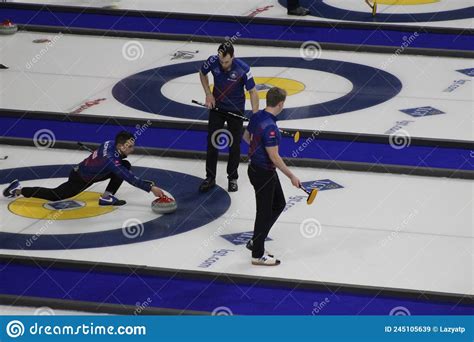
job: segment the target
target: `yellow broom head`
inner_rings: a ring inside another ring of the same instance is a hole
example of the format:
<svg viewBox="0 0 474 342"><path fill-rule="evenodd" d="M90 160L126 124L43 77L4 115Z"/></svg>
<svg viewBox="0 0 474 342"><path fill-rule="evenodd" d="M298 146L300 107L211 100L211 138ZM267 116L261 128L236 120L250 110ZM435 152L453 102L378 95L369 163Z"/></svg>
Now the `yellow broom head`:
<svg viewBox="0 0 474 342"><path fill-rule="evenodd" d="M317 188L313 188L310 193L307 199L307 204L309 205L313 203L314 199L315 199L318 192L318 189Z"/></svg>
<svg viewBox="0 0 474 342"><path fill-rule="evenodd" d="M294 138L294 142L297 143L299 141L300 137L300 133L298 130L296 133L295 131Z"/></svg>

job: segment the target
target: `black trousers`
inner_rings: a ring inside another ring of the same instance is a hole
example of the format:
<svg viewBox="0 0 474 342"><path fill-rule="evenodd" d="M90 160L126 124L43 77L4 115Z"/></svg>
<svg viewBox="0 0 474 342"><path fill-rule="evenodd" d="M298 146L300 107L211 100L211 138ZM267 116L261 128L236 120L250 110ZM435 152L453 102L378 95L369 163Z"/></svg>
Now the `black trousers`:
<svg viewBox="0 0 474 342"><path fill-rule="evenodd" d="M206 178L215 178L219 151L217 147L221 147L219 140L219 134L215 134L217 130L223 129L225 122L227 122L227 128L231 135L231 139L232 143L229 147L229 155L227 167L227 172L229 180L238 178L238 169L240 161L240 146L243 128L243 120L217 112L210 109L208 127L207 147L206 168ZM240 115L244 113L236 113Z"/></svg>
<svg viewBox="0 0 474 342"><path fill-rule="evenodd" d="M277 172L272 170L268 170L252 164L250 164L248 170L248 174L250 181L254 188L256 196L256 217L254 226L253 241L253 246L252 257L259 258L263 256L265 250L264 245L270 230L286 206L286 201L281 186Z"/></svg>
<svg viewBox="0 0 474 342"><path fill-rule="evenodd" d="M21 193L24 197L28 197L39 198L51 201L57 201L73 197L82 192L95 183L109 179L110 180L106 190L114 195L117 192L123 181L124 180L113 173L110 173L100 178L92 179L94 180L88 182L82 179L80 175L73 169L69 175L68 181L53 189L40 187L28 187L22 188ZM122 165L128 169L132 168L130 162L122 159Z"/></svg>
<svg viewBox="0 0 474 342"><path fill-rule="evenodd" d="M287 0L287 8L288 10L292 10L298 8L299 6L299 0Z"/></svg>

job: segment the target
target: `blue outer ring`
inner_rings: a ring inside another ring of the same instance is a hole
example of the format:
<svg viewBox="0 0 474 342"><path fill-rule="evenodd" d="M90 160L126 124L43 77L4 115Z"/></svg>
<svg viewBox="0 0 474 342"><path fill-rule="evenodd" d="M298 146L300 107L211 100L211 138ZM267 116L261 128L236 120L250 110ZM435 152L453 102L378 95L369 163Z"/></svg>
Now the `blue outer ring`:
<svg viewBox="0 0 474 342"><path fill-rule="evenodd" d="M172 193L178 204L178 208L175 213L161 216L155 219L143 223L143 234L132 239L125 236L121 227L111 230L79 234L64 234L38 235L36 240L29 247L25 242L34 237L30 234L23 234L0 232L0 249L53 250L91 248L114 246L160 239L186 232L198 228L215 220L224 214L230 206L231 201L227 192L218 186L214 187L211 191L205 194L198 193L198 189L201 179L192 175L168 170L140 167L133 167L133 172L138 176L145 179L157 180L161 187ZM68 177L72 165L49 165L45 166L39 166L0 170L0 180L11 180L16 179L27 180ZM142 196L150 196L143 192Z"/></svg>
<svg viewBox="0 0 474 342"><path fill-rule="evenodd" d="M402 90L402 83L397 77L385 71L369 66L342 61L319 59L308 61L301 58L289 57L249 57L241 59L252 67L289 67L316 70L335 74L345 78L353 84L353 89L347 94L337 99L318 104L286 109L278 116L279 120L302 119L334 115L365 109L387 101L396 96ZM204 61L195 61L186 63L170 65L144 71L126 78L117 83L112 90L112 94L117 100L125 105L141 111L173 117L207 120L208 111L202 108L172 101L161 93L161 88L168 82L179 77L195 73L197 74Z"/></svg>
<svg viewBox="0 0 474 342"><path fill-rule="evenodd" d="M323 0L303 0L299 2L302 6L310 8L312 14L319 18L335 19L338 20L364 22L379 22L402 23L437 22L438 21L447 21L463 19L470 19L474 17L474 6L459 9L440 12L420 13L392 14L379 13L374 17L373 17L369 7L367 7L367 12L361 12L338 8L325 3ZM280 5L286 8L287 4L287 0L279 0Z"/></svg>

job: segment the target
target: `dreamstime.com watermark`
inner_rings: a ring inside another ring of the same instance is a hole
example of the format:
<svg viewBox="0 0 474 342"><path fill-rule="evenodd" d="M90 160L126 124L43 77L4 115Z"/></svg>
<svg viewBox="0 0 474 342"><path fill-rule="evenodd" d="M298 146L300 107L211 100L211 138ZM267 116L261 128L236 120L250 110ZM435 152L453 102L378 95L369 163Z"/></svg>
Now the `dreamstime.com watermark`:
<svg viewBox="0 0 474 342"><path fill-rule="evenodd" d="M139 41L135 40L130 40L132 41L127 41L122 47L122 55L125 60L130 61L136 61L143 58L145 53L145 50L143 45Z"/></svg>
<svg viewBox="0 0 474 342"><path fill-rule="evenodd" d="M230 217L226 218L224 222L207 238L203 241L201 245L201 249L209 246L211 242L215 240L218 236L222 235L222 234L240 214L240 209L239 209L232 213Z"/></svg>
<svg viewBox="0 0 474 342"><path fill-rule="evenodd" d="M389 313L390 316L411 316L411 313L408 308L402 306L399 306L392 308Z"/></svg>
<svg viewBox="0 0 474 342"><path fill-rule="evenodd" d="M48 129L41 129L36 131L33 137L33 140L35 147L41 150L45 150L54 146L56 142L56 137L53 131L52 131Z"/></svg>
<svg viewBox="0 0 474 342"><path fill-rule="evenodd" d="M401 232L404 231L411 221L419 214L419 210L415 208L403 219L403 220L400 225L398 225L394 231L393 231L386 237L381 241L381 245L382 247L386 247L389 243L398 238Z"/></svg>
<svg viewBox="0 0 474 342"><path fill-rule="evenodd" d="M134 239L143 235L144 231L144 226L142 221L136 218L131 218L122 223L122 232L125 237L129 239Z"/></svg>
<svg viewBox="0 0 474 342"><path fill-rule="evenodd" d="M220 307L216 307L212 312L211 315L214 316L233 316L233 312L232 311L229 307L221 306Z"/></svg>
<svg viewBox="0 0 474 342"><path fill-rule="evenodd" d="M59 34L54 36L51 40L46 43L45 47L41 49L39 53L34 56L31 60L26 63L25 67L29 70L38 62L39 62L44 55L61 39L63 34L59 32Z"/></svg>
<svg viewBox="0 0 474 342"><path fill-rule="evenodd" d="M213 147L219 150L222 150L233 145L233 137L232 133L228 130L224 128L216 130L212 135L211 138L211 143Z"/></svg>
<svg viewBox="0 0 474 342"><path fill-rule="evenodd" d="M147 307L149 307L152 302L152 301L149 297L143 302L137 302L136 305L136 309L135 309L133 314L135 315L139 315L143 312L144 312Z"/></svg>
<svg viewBox="0 0 474 342"><path fill-rule="evenodd" d="M41 307L40 307L35 310L34 313L35 316L53 316L55 315L55 311L52 308L45 306Z"/></svg>
<svg viewBox="0 0 474 342"><path fill-rule="evenodd" d="M394 133L389 135L389 143L391 147L392 148L396 150L401 150L410 146L411 142L411 137L409 133L405 130L404 129L400 129Z"/></svg>
<svg viewBox="0 0 474 342"><path fill-rule="evenodd" d="M313 238L317 236L321 235L322 230L322 226L320 222L317 219L313 218L308 218L304 220L303 220L300 225L300 232L303 237L309 239Z"/></svg>
<svg viewBox="0 0 474 342"><path fill-rule="evenodd" d="M225 41L223 42L224 46L228 46L233 45L241 36L241 34L238 30L234 35L225 37ZM203 64L203 68L206 70L209 69L213 62L214 63L218 58L218 56L217 55L213 55Z"/></svg>
<svg viewBox="0 0 474 342"><path fill-rule="evenodd" d="M306 61L313 61L320 58L322 54L322 48L320 44L318 42L314 41L305 41L300 47L299 51L300 55L300 57L304 59Z"/></svg>
<svg viewBox="0 0 474 342"><path fill-rule="evenodd" d="M312 132L311 136L302 141L297 148L293 150L291 154L293 158L297 158L311 143L315 141L317 137L321 132L327 125L329 123L328 120L325 120L318 129Z"/></svg>
<svg viewBox="0 0 474 342"><path fill-rule="evenodd" d="M407 47L408 48L419 36L418 32L414 32L413 34L408 37L407 36L403 36L403 42L399 48L386 60L382 63L381 68L383 70L384 70L397 59L399 55L403 54L403 53Z"/></svg>
<svg viewBox="0 0 474 342"><path fill-rule="evenodd" d="M143 134L144 134L149 127L152 126L152 122L149 120L147 120L146 123L142 124L137 124L135 127L136 129L134 133L133 134L133 140L135 141Z"/></svg>
<svg viewBox="0 0 474 342"><path fill-rule="evenodd" d="M311 313L313 316L316 315L317 315L323 311L324 309L330 302L329 298L325 297L322 301L313 303L313 309Z"/></svg>
<svg viewBox="0 0 474 342"><path fill-rule="evenodd" d="M146 123L142 124L136 124L135 129L136 129L133 133L133 137L128 140L124 145L129 148L131 144L135 144L139 137L141 137L147 131L149 127L151 127L153 123L149 120L147 120ZM117 150L114 154L115 158L120 158L121 156L120 154Z"/></svg>
<svg viewBox="0 0 474 342"><path fill-rule="evenodd" d="M30 247L39 239L41 235L43 235L46 230L57 220L58 220L60 216L64 213L63 210L58 210L44 223L36 233L27 239L25 241L25 246L29 248Z"/></svg>
<svg viewBox="0 0 474 342"><path fill-rule="evenodd" d="M5 327L7 335L11 338L18 338L24 335L37 336L45 335L64 336L95 336L106 335L129 336L145 336L147 333L146 326L132 325L120 325L116 326L112 325L96 325L92 322L88 323L67 325L46 325L35 323L29 326L25 326L20 320L12 320Z"/></svg>

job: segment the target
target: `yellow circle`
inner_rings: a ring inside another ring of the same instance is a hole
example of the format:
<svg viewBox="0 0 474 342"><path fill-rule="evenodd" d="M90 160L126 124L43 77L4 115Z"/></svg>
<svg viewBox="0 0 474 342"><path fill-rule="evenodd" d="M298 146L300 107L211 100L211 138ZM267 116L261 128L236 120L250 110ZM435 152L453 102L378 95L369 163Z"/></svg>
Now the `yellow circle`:
<svg viewBox="0 0 474 342"><path fill-rule="evenodd" d="M253 77L258 89L259 88L263 88L258 91L258 95L259 99L266 99L266 94L268 90L272 87L279 87L286 90L288 96L294 95L301 92L305 89L305 85L298 81L290 79L275 77ZM245 94L246 99L249 100L250 98L248 91L246 91ZM210 85L211 91L212 91L214 85Z"/></svg>
<svg viewBox="0 0 474 342"><path fill-rule="evenodd" d="M55 202L50 202L46 200L34 198L27 198L21 197L10 203L8 207L11 212L22 217L45 220L66 220L88 218L103 215L111 212L116 209L116 207L110 206L99 206L98 202L100 195L99 193L86 191L81 193L74 197L66 200ZM55 209L51 207L51 203L54 205L65 203L64 202L72 203L73 205L78 207L63 209Z"/></svg>
<svg viewBox="0 0 474 342"><path fill-rule="evenodd" d="M439 2L439 0L376 0L377 4L390 5L418 5L429 4Z"/></svg>

